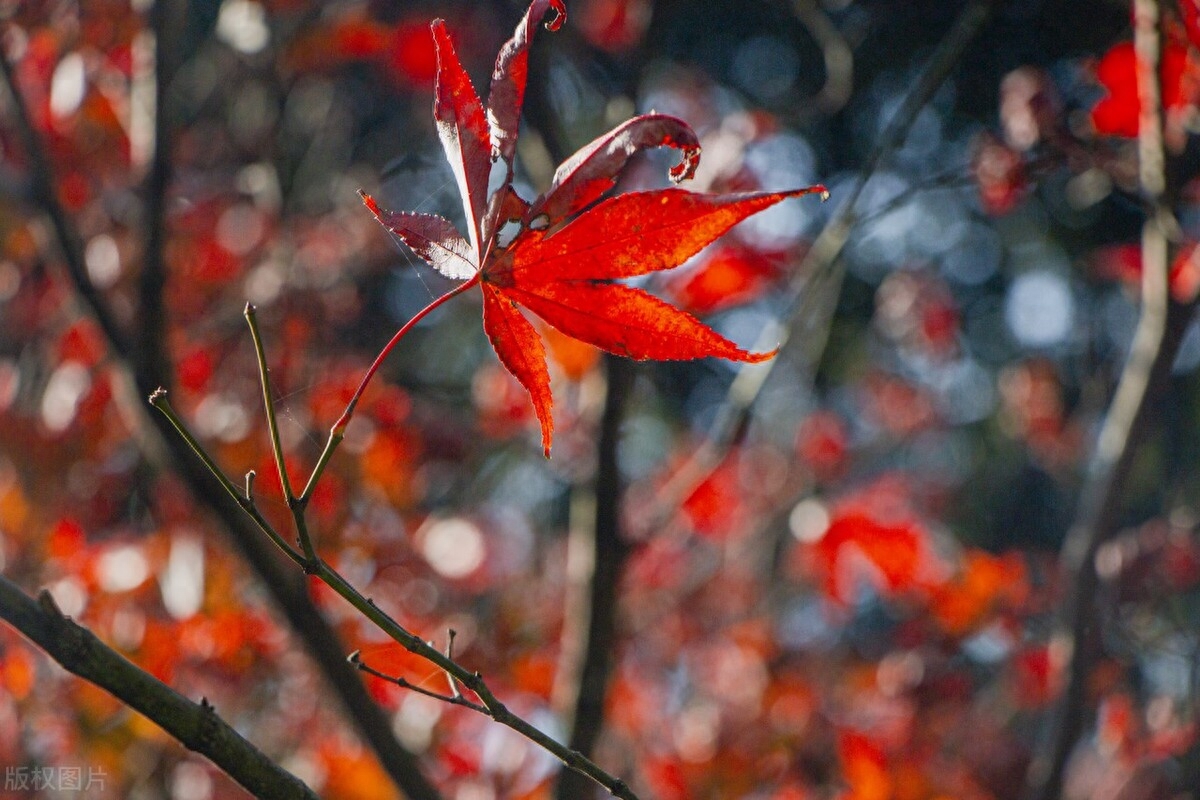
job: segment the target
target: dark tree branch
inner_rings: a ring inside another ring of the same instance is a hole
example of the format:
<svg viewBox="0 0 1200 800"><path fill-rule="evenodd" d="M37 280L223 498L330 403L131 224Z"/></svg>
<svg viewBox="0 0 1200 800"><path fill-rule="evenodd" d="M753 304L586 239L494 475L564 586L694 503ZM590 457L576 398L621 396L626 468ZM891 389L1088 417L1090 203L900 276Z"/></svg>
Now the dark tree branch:
<svg viewBox="0 0 1200 800"><path fill-rule="evenodd" d="M1159 72L1163 18L1159 0L1134 0L1135 46L1139 61L1138 90L1141 101L1139 124L1139 179L1147 213L1142 239L1143 270L1140 315L1132 346L1098 437L1089 465L1075 520L1062 546L1062 562L1070 586L1056 636L1069 645L1070 658L1065 687L1048 726L1047 744L1032 762L1026 780L1028 796L1041 800L1060 798L1070 757L1090 715L1087 683L1101 651L1100 634L1104 610L1098 606L1099 579L1095 562L1100 547L1118 533L1124 499L1123 491L1140 447L1153 427L1156 399L1166 390L1171 368L1196 306L1172 302L1169 293L1170 242L1177 230L1171 214L1163 139L1164 119Z"/></svg>
<svg viewBox="0 0 1200 800"><path fill-rule="evenodd" d="M0 575L0 616L70 672L102 688L161 727L190 750L205 756L257 798L304 798L316 800L317 796L304 783L275 763L218 716L214 708L204 699L198 704L192 702L106 645L93 634L61 613L48 592L43 591L36 602L9 580Z"/></svg>
<svg viewBox="0 0 1200 800"><path fill-rule="evenodd" d="M562 703L570 708L568 747L590 759L604 725L604 710L617 640L618 587L628 551L620 523L622 484L618 462L620 431L636 374L636 366L627 359L606 355L604 361L607 382L597 449L597 467L593 490L594 514L590 524L572 531L571 548L579 548L579 568L570 578L568 606L564 623L562 673L558 681L559 693L567 695ZM525 109L526 118L540 134L551 160L559 164L569 155L569 144L552 108L543 82L528 87ZM554 795L560 800L586 797L590 789L588 777L572 769L561 770ZM548 50L544 45L531 50L532 70L549 75Z"/></svg>
<svg viewBox="0 0 1200 800"><path fill-rule="evenodd" d="M557 693L564 695L563 705L569 707L568 748L590 759L604 723L604 707L616 648L617 592L628 549L620 524L622 485L618 462L620 430L636 374L636 366L627 359L606 355L604 361L607 381L597 451L593 519L572 532L572 549L579 548L579 568L570 577L569 596L563 635L563 656ZM525 108L526 120L537 130L552 161L559 164L569 155L569 144L553 110L544 81L528 86ZM588 777L575 770L563 769L554 793L560 799L586 797L590 789ZM531 52L531 71L550 74L547 46L535 46Z"/></svg>
<svg viewBox="0 0 1200 800"><path fill-rule="evenodd" d="M1098 443L1082 493L1077 518L1068 533L1062 552L1063 568L1070 586L1055 637L1071 646L1065 687L1049 724L1044 746L1038 748L1027 777L1028 796L1040 800L1053 800L1060 797L1067 764L1089 717L1087 683L1100 652L1103 609L1096 603L1100 581L1094 559L1102 545L1113 538L1119 530L1124 497L1122 493L1142 443L1149 436L1156 421L1154 400L1166 389L1176 355L1195 310L1195 304L1182 305L1172 302L1154 326L1140 323L1134 346L1099 438L1117 449L1106 454L1106 445Z"/></svg>
<svg viewBox="0 0 1200 800"><path fill-rule="evenodd" d="M300 637L365 741L370 745L393 780L411 799L438 800L441 796L421 771L416 757L397 741L387 716L371 698L356 671L345 662L346 649L331 626L309 598L302 577L286 567L272 546L247 519L238 505L227 497L215 478L196 462L191 452L161 415L151 415L145 403L130 399L128 403L140 442L154 466L172 468L183 477L195 499L219 519L230 535L233 544L260 577L296 635ZM13 119L31 167L31 188L35 202L49 215L70 281L87 311L99 322L115 361L122 366L137 398L144 398L165 382L166 375L158 374L148 362L137 358L132 344L117 324L107 304L88 277L79 236L55 192L53 174L40 139L33 127L7 58L0 58L0 75L8 88Z"/></svg>
<svg viewBox="0 0 1200 800"><path fill-rule="evenodd" d="M153 131L149 165L142 191L143 244L139 288L135 371L140 374L154 375L166 380L172 376L165 336L167 313L164 294L167 278L165 251L167 236L166 208L167 196L172 177L173 114L170 105L170 90L181 63L183 48L182 35L185 23L187 0L156 0L149 13L153 35ZM169 389L172 384L159 381L159 385Z"/></svg>
<svg viewBox="0 0 1200 800"><path fill-rule="evenodd" d="M569 747L591 757L603 726L605 701L617 645L617 626L618 588L629 548L621 533L620 508L623 488L618 461L620 429L636 375L636 367L629 359L605 355L607 385L598 443L594 523L590 532L590 569L586 577L587 601L579 606L580 619L567 621L566 627L577 631L583 644L576 683L577 687L570 724ZM572 771L562 771L556 789L557 800L572 800L585 796L588 788L586 778Z"/></svg>
<svg viewBox="0 0 1200 800"><path fill-rule="evenodd" d="M29 189L33 200L48 216L71 282L77 295L89 314L96 320L105 336L117 352L130 352L130 343L105 300L93 283L87 271L82 241L57 194L53 171L39 136L35 128L17 82L13 67L5 53L0 52L0 75L7 91L7 106L29 165L30 177Z"/></svg>

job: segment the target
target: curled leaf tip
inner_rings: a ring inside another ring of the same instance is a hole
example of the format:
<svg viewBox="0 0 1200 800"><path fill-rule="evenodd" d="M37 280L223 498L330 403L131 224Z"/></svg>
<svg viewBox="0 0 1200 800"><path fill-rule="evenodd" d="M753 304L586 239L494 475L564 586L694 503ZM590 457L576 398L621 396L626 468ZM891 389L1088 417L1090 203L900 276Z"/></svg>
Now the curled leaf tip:
<svg viewBox="0 0 1200 800"><path fill-rule="evenodd" d="M748 358L744 359L746 363L755 364L767 361L777 356L781 348L778 346L769 351L760 353L748 353Z"/></svg>
<svg viewBox="0 0 1200 800"><path fill-rule="evenodd" d="M672 183L677 184L694 176L699 164L701 148L697 145L684 148L682 154L680 163L670 168L668 175Z"/></svg>
<svg viewBox="0 0 1200 800"><path fill-rule="evenodd" d="M555 16L545 24L545 28L551 32L559 30L566 21L566 9L563 0L551 0L551 9L555 12Z"/></svg>

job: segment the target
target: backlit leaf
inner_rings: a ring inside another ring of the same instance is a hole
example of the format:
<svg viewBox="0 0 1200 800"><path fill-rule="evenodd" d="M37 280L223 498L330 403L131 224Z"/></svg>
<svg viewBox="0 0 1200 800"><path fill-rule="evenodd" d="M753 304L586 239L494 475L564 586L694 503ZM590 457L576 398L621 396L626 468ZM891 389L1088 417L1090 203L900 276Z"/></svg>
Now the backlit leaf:
<svg viewBox="0 0 1200 800"><path fill-rule="evenodd" d="M437 215L408 212L384 211L378 208L373 199L364 194L363 199L386 228L396 235L416 254L445 276L454 279L468 279L477 272L470 246L448 220Z"/></svg>
<svg viewBox="0 0 1200 800"><path fill-rule="evenodd" d="M484 305L483 312L484 330L503 365L529 392L541 426L544 451L548 458L553 429L552 402L544 346L536 331L513 302L494 287L484 283L483 288Z"/></svg>
<svg viewBox="0 0 1200 800"><path fill-rule="evenodd" d="M491 165L488 128L482 104L454 50L443 20L436 20L432 26L438 61L434 108L434 115L438 134L458 184L463 201L471 242L476 254L481 253L481 223L487 200L488 179Z"/></svg>
<svg viewBox="0 0 1200 800"><path fill-rule="evenodd" d="M538 23L551 8L556 15L546 26L551 31L558 30L567 18L563 0L533 0L513 36L501 49L494 69L489 96L488 121L494 155L509 164L511 181L511 165L514 155L528 72L528 50Z"/></svg>
<svg viewBox="0 0 1200 800"><path fill-rule="evenodd" d="M438 61L434 114L438 132L460 188L469 228L469 245L446 220L432 215L385 211L364 193L363 200L380 222L444 275L480 282L484 298L483 327L502 364L529 393L541 427L543 448L548 457L553 433L552 402L544 343L518 306L523 306L563 333L613 353L639 359L692 359L713 356L754 364L775 354L747 352L688 314L642 290L612 282L679 266L741 221L788 198L825 191L821 185L788 191L706 195L671 189L626 194L603 199L633 156L660 145L681 150L683 159L668 172L674 182L693 176L699 160L699 141L686 122L654 113L634 118L591 142L559 167L548 190L531 204L516 194L512 183L516 138L527 79L528 49L537 23L552 9L556 14L547 27L554 31L566 18L563 0L533 0L514 34L501 51L493 75L487 115L453 49L443 22L432 25ZM487 188L492 157L506 161L506 178L488 199ZM497 231L514 220L521 226L507 247L496 243Z"/></svg>
<svg viewBox="0 0 1200 800"><path fill-rule="evenodd" d="M503 253L485 268L485 280L526 286L533 282L605 280L638 276L678 266L747 217L791 197L822 191L818 186L785 192L762 192L719 195L696 194L678 188L623 194L603 201L577 217L561 230L548 235L534 229L525 232Z"/></svg>

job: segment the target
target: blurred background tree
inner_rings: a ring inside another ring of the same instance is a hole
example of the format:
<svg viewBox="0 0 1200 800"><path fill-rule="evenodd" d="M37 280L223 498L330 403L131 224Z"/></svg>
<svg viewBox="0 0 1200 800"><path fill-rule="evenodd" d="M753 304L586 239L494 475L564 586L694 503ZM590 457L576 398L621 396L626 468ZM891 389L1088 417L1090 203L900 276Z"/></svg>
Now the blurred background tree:
<svg viewBox="0 0 1200 800"><path fill-rule="evenodd" d="M369 392L310 509L321 554L410 629L441 643L453 627L457 659L483 672L513 709L594 757L646 798L1176 797L1197 784L1197 523L1200 333L1190 320L1198 278L1195 131L1198 43L1195 2L989 2L572 0L565 28L535 41L517 177L529 197L565 155L639 110L671 113L691 122L705 146L696 190L780 189L825 182L834 196L826 205L791 201L750 220L682 268L645 284L745 346L787 345L768 368L713 361L633 365L548 333L559 431L553 460L543 459L529 399L491 353L469 296L441 308L406 339ZM289 518L270 457L244 303L259 306L288 453L309 467L367 365L399 325L451 285L386 235L354 193L362 186L391 208L462 215L428 112L436 64L428 21L443 16L478 87L524 8L519 2L306 2L302 0L94 0L1 4L7 84L0 148L0 567L29 593L46 586L61 609L187 697L207 696L224 719L326 798L520 798L585 796L546 754L482 717L353 671L343 660L354 649L374 668L441 690L445 676L387 641L338 598L282 562L149 413L143 396L160 384L231 475L257 470L260 508L284 529ZM0 631L0 767L102 767L111 796L205 800L239 792L226 776L93 686L64 674L7 626ZM639 163L622 188L663 185L668 156ZM1109 414L1126 360L1148 387ZM1147 64L1139 80L1131 17Z"/></svg>

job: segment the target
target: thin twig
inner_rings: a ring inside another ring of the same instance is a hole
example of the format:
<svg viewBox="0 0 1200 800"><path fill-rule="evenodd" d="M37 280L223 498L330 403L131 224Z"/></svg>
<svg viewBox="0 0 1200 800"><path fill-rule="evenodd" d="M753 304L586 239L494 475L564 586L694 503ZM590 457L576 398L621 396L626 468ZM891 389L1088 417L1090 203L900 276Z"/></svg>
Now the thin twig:
<svg viewBox="0 0 1200 800"><path fill-rule="evenodd" d="M150 395L148 399L149 403L160 411L179 435L226 491L263 532L267 534L275 545L297 564L303 567L307 560L286 542L274 529L260 513L254 500L252 493L254 472L250 471L246 476L245 494L240 494L232 482L214 461L169 403L166 390L160 388Z"/></svg>
<svg viewBox="0 0 1200 800"><path fill-rule="evenodd" d="M367 598L316 553L306 554L300 562L304 572L319 579L341 596L388 636L411 652L438 667L446 673L453 687L457 682L477 696L482 704L477 709L499 723L511 728L558 758L567 766L598 783L616 797L632 800L637 798L624 782L604 770L573 747L563 745L511 711L497 699L478 672L472 672L459 665L450 655L451 651L444 653L398 623ZM330 440L336 447L335 435L342 433L358 399L386 356L422 318L450 299L479 282L476 276L433 301L406 323L388 343L367 372L341 420L334 427ZM269 419L275 415L265 366L266 358L258 335L252 307L247 307L247 314L258 355ZM193 436L187 439L204 465L212 471L236 500L238 495L213 459ZM304 530L305 506L301 503L290 503L298 529ZM260 525L278 546L283 537L264 521ZM156 405L165 405L165 392L156 392L151 399ZM186 428L180 421L177 426L186 437ZM314 485L319 473L309 480L309 489ZM281 447L275 454L280 462L283 457Z"/></svg>
<svg viewBox="0 0 1200 800"><path fill-rule="evenodd" d="M1048 725L1047 745L1037 750L1045 755L1032 760L1026 782L1028 797L1052 800L1060 796L1069 759L1086 721L1088 701L1087 683L1100 650L1100 613L1096 597L1100 582L1095 562L1100 547L1118 532L1125 480L1153 419L1154 395L1162 390L1194 308L1171 302L1168 284L1169 240L1176 235L1167 194L1166 160L1163 145L1164 118L1159 71L1163 19L1158 0L1134 0L1135 48L1138 58L1138 89L1141 105L1139 120L1139 177L1147 214L1142 237L1142 283L1140 316L1132 345L1091 457L1075 520L1064 541L1061 557L1069 583L1066 605L1054 636L1068 647L1070 656L1065 687Z"/></svg>
<svg viewBox="0 0 1200 800"><path fill-rule="evenodd" d="M453 647L457 632L452 628L448 630L448 636L445 654L448 659L454 660ZM461 693L458 683L450 673L445 673L449 686L454 697L461 697Z"/></svg>
<svg viewBox="0 0 1200 800"><path fill-rule="evenodd" d="M410 632L357 590L343 576L322 560L312 567L312 574L340 595L385 634L414 654L430 662L450 675L479 699L483 713L498 723L510 728L559 759L568 767L589 777L615 797L625 800L637 800L637 795L621 780L610 774L581 753L559 742L507 708L494 694L479 672L469 671L418 636Z"/></svg>
<svg viewBox="0 0 1200 800"><path fill-rule="evenodd" d="M97 323L105 336L119 353L131 353L131 346L128 336L118 323L107 301L96 287L88 274L82 241L70 219L56 191L57 184L47 155L16 81L12 65L0 46L0 74L8 94L8 109L30 169L30 189L34 202L41 207L49 218L70 280L79 299Z"/></svg>
<svg viewBox="0 0 1200 800"><path fill-rule="evenodd" d="M782 324L764 332L752 350L766 350L784 346L791 340L801 340L805 349L804 359L810 374L814 373L824 352L842 284L844 267L839 257L859 217L857 205L868 182L887 158L902 145L922 109L930 102L990 18L996 0L973 0L962 12L930 58L929 62L863 163L848 196L836 198L841 207L819 233L798 267L786 294L788 311ZM762 364L742 366L730 387L704 443L656 495L655 504L644 517L643 533L663 526L677 511L682 501L712 474L745 424L756 401L780 358ZM799 327L805 326L805 335L797 337Z"/></svg>
<svg viewBox="0 0 1200 800"><path fill-rule="evenodd" d="M256 309L253 304L247 303L244 309L244 316L250 330L260 374L260 379L273 455L276 462L284 496L290 506L296 499L284 461L284 457L266 357L260 330L257 322Z"/></svg>
<svg viewBox="0 0 1200 800"><path fill-rule="evenodd" d="M167 279L165 248L167 239L166 200L173 174L172 145L173 122L168 100L171 87L181 64L185 3L175 0L156 0L148 12L152 27L153 66L152 71L153 118L149 168L142 189L143 248L138 284L138 304L136 348L137 371L161 376L165 387L171 374L165 336L167 317L164 291Z"/></svg>
<svg viewBox="0 0 1200 800"><path fill-rule="evenodd" d="M486 715L488 712L486 707L468 700L456 688L453 694L443 694L412 683L403 677L390 675L369 666L362 660L360 651L355 651L346 659L361 671L365 673L394 684L400 687L431 698L453 705L462 706Z"/></svg>
<svg viewBox="0 0 1200 800"><path fill-rule="evenodd" d="M198 704L192 702L109 647L88 630L62 614L48 592L43 591L36 601L6 578L0 575L0 616L70 672L98 686L148 718L189 749L206 757L256 797L317 799L317 795L302 782L260 751L217 715L215 709L204 699Z"/></svg>
<svg viewBox="0 0 1200 800"><path fill-rule="evenodd" d="M285 501L293 517L301 550L307 563L316 561L316 553L312 538L307 526L304 510L308 502L307 497L301 500L294 494L288 472L279 431L276 409L272 391L268 365L261 334L257 321L256 309L253 304L247 303L244 310L244 315L250 330L260 375L260 380L273 456L278 472Z"/></svg>

